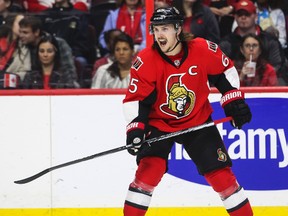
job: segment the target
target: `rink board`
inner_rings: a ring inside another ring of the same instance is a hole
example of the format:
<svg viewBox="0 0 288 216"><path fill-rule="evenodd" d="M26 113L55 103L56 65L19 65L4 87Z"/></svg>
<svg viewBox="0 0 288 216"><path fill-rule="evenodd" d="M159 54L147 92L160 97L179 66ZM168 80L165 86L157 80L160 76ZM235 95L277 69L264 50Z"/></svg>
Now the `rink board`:
<svg viewBox="0 0 288 216"><path fill-rule="evenodd" d="M91 90L91 94L79 95L72 92L65 92L61 95L0 95L0 111L1 115L0 128L1 133L0 140L1 144L0 167L1 172L0 185L0 216L7 216L67 216L122 215L122 209L128 186L133 178L136 167L135 158L131 156L125 151L66 167L47 174L27 184L17 185L13 181L28 177L49 167L124 145L125 145L125 124L121 105L124 94L113 94L109 95L95 94ZM235 130L227 123L218 125L218 129L223 133L225 142L231 154L234 164L233 168L240 182L244 187L252 205L256 216L284 216L288 216L288 148L287 141L288 121L287 117L288 105L288 91L279 92L247 93L246 98L251 107L254 119L241 130ZM177 144L169 163L169 170L154 193L147 216L218 215L227 215L217 194L203 182L203 178L195 173L195 167L187 167L191 164ZM209 97L214 109L214 120L224 117L223 111L219 104L220 94L214 93ZM246 150L237 151L232 147L236 145L234 139L239 136L248 140L244 142ZM266 144L259 147L258 138L252 139L257 131L262 142Z"/></svg>

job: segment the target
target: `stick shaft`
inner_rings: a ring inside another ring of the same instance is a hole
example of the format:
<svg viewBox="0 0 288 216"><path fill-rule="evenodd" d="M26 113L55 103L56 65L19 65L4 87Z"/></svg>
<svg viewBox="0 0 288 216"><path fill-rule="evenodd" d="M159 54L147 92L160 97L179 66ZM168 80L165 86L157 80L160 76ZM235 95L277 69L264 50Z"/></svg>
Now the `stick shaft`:
<svg viewBox="0 0 288 216"><path fill-rule="evenodd" d="M14 181L14 183L19 184L24 184L32 181L54 170L71 165L89 160L106 155L114 153L132 148L133 146L134 145L130 144L128 145L127 145L108 150L98 153L82 158L71 161L48 168L34 175L24 179L20 180ZM232 118L230 117L226 117L221 119L205 123L201 125L182 130L162 135L162 136L157 137L149 139L145 141L149 144L159 141L174 137L180 135L194 131L202 129L208 127L210 127L217 124L226 122L232 120Z"/></svg>

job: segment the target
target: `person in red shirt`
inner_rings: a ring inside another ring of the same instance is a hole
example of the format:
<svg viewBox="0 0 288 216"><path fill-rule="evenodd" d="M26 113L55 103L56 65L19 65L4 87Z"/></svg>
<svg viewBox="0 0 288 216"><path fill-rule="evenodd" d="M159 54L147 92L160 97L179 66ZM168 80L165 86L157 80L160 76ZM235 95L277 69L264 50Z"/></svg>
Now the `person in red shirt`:
<svg viewBox="0 0 288 216"><path fill-rule="evenodd" d="M142 216L146 214L154 190L167 170L168 156L175 142L181 143L188 154L197 167L199 172L219 195L230 216L253 216L252 209L243 189L238 183L231 169L232 163L216 125L167 139L148 144L145 140L202 124L211 120L212 109L208 99L210 91L209 81L222 93L221 103L226 115L233 117L232 125L239 129L246 123L250 122L252 116L249 106L245 103L244 94L239 89L239 79L237 71L232 62L219 48L217 44L202 38L191 38L191 34L183 33L183 17L175 7L167 8L159 8L155 10L150 20L150 29L154 36L154 44L140 52L133 62L131 69L131 79L123 103L124 114L127 121L127 146L132 144L133 148L128 148L128 152L133 155L137 155L136 160L138 165L134 180L130 183L124 206L124 216Z"/></svg>
<svg viewBox="0 0 288 216"><path fill-rule="evenodd" d="M11 14L6 17L5 22L6 23L1 26L0 27L0 71L6 71L6 70L9 66L13 57L13 54L17 47L17 42L19 35L19 24L20 20L24 17L22 14Z"/></svg>
<svg viewBox="0 0 288 216"><path fill-rule="evenodd" d="M105 23L101 32L99 36L99 43L102 49L107 49L107 47L104 38L104 33L111 29L118 29L132 37L135 45L135 52L139 51L146 47L146 12L144 8L144 2L140 0L119 0L117 3L118 7L114 10L111 10L106 18Z"/></svg>

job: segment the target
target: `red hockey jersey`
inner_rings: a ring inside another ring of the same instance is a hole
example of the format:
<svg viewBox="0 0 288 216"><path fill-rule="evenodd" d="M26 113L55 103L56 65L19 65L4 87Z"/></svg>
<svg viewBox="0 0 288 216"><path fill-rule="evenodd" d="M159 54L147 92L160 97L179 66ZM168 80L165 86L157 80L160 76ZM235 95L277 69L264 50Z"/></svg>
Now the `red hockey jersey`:
<svg viewBox="0 0 288 216"><path fill-rule="evenodd" d="M156 91L156 99L152 106L149 116L149 124L157 128L162 131L168 132L172 132L203 124L212 113L212 108L208 99L210 88L208 78L209 75L216 75L224 73L229 81L235 88L239 88L239 79L235 68L232 61L220 50L217 44L197 37L188 43L188 54L186 59L179 66L179 62L174 64L170 64L162 57L157 49L147 48L140 52L133 63L131 70L131 80L124 100L123 101L124 114L128 123L139 115L139 101L143 100L151 94L151 92Z"/></svg>

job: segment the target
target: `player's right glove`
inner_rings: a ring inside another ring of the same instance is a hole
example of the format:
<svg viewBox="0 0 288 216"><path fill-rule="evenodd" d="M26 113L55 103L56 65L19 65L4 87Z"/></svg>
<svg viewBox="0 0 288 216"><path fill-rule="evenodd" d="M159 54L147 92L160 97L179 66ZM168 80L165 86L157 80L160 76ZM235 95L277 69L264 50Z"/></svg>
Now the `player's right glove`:
<svg viewBox="0 0 288 216"><path fill-rule="evenodd" d="M244 97L244 93L239 90L232 90L227 92L222 96L222 97L220 102L223 108L226 115L227 116L231 116L233 119L232 123L231 121L232 126L236 128L241 129L244 124L250 122L252 117L252 115L249 107L245 102Z"/></svg>
<svg viewBox="0 0 288 216"><path fill-rule="evenodd" d="M127 133L126 141L126 145L128 145L132 144L133 146L133 148L128 149L128 152L133 155L137 155L138 151L142 144L145 138L145 124L141 122L131 122L126 128L126 135Z"/></svg>

